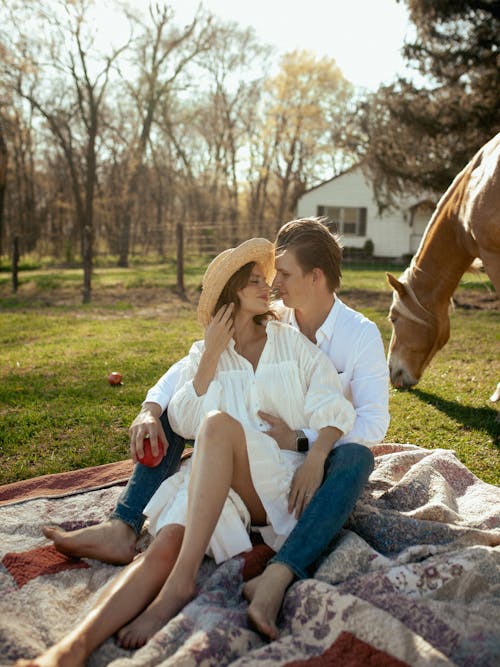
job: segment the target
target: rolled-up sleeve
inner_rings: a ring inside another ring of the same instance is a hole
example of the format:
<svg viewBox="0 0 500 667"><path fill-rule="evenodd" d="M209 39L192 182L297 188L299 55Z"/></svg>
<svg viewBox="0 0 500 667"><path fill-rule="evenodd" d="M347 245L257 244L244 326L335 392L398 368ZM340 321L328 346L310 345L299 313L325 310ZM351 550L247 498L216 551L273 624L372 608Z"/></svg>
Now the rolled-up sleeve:
<svg viewBox="0 0 500 667"><path fill-rule="evenodd" d="M174 393L183 369L188 362L188 357L186 356L172 365L164 375L157 381L155 385L148 390L144 403L149 402L153 402L159 404L164 412Z"/></svg>
<svg viewBox="0 0 500 667"><path fill-rule="evenodd" d="M193 380L200 362L204 347L204 341L197 341L193 345L180 375L176 389L168 405L168 417L173 430L184 438L195 438L202 420L205 415L213 410L219 409L222 392L222 385L216 380L212 380L205 394L198 396L193 385Z"/></svg>
<svg viewBox="0 0 500 667"><path fill-rule="evenodd" d="M389 384L388 369L382 339L376 326L372 325L364 330L356 345L355 358L350 386L353 404L356 411L356 419L350 432L346 432L339 442L353 442L369 445L378 443L384 439L389 423Z"/></svg>
<svg viewBox="0 0 500 667"><path fill-rule="evenodd" d="M301 334L297 334L297 341L300 352L298 356L298 367L305 375L305 380L307 387L305 396L304 411L308 422L307 427L316 431L328 426L334 426L344 433L350 431L354 423L356 414L351 402L344 395L338 374L330 359L314 345L305 339Z"/></svg>
<svg viewBox="0 0 500 667"><path fill-rule="evenodd" d="M305 401L305 411L309 419L308 427L316 431L328 426L336 427L343 433L349 432L354 424L356 414L352 404L344 397L337 373L327 356L317 363L311 377Z"/></svg>

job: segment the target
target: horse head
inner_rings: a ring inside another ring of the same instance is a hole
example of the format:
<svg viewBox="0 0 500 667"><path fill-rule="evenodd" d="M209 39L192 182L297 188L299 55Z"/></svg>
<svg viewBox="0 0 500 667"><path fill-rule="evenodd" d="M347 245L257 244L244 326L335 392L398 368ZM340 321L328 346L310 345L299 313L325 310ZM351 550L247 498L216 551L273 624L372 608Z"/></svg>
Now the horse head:
<svg viewBox="0 0 500 667"><path fill-rule="evenodd" d="M442 305L424 307L420 302L411 286L411 275L407 269L399 281L391 274L386 274L389 283L393 289L393 299L389 314L393 329L388 352L388 362L391 382L393 386L399 389L407 389L417 384L423 372L437 351L445 345L449 338L450 328L447 303L443 311Z"/></svg>

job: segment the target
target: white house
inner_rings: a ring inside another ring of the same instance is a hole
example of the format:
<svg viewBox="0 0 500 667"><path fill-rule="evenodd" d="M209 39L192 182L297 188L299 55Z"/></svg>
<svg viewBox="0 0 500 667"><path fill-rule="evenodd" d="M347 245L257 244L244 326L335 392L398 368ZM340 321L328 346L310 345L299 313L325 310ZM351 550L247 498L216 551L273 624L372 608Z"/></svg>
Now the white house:
<svg viewBox="0 0 500 667"><path fill-rule="evenodd" d="M373 243L373 256L395 258L410 254L414 254L437 202L437 198L430 199L428 193L401 200L398 207L379 213L372 185L360 164L337 176L305 192L298 201L297 210L298 217L322 216L329 218L328 227L340 234L345 248L364 248L367 241Z"/></svg>

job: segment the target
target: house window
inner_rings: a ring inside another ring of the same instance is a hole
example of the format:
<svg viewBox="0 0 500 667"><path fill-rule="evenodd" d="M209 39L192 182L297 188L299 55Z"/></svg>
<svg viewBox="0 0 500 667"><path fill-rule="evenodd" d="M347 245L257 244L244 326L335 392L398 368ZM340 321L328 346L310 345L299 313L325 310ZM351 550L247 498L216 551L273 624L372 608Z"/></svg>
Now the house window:
<svg viewBox="0 0 500 667"><path fill-rule="evenodd" d="M353 207L317 206L317 213L318 216L327 218L326 225L333 232L340 233L346 236L366 236L366 229L367 209L363 207L359 208Z"/></svg>

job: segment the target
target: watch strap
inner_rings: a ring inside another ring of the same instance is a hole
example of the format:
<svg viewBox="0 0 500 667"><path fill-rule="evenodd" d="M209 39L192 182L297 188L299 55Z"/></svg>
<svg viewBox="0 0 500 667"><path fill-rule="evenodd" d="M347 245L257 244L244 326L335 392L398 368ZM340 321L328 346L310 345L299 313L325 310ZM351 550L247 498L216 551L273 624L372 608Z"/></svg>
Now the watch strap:
<svg viewBox="0 0 500 667"><path fill-rule="evenodd" d="M295 430L296 442L296 451L301 452L307 452L309 449L309 441L304 431L299 429L300 430Z"/></svg>

